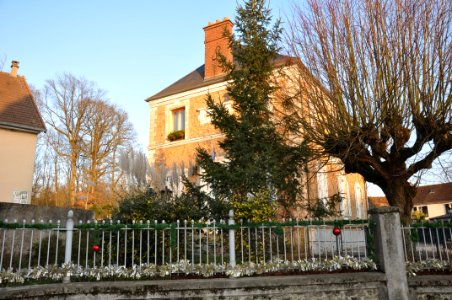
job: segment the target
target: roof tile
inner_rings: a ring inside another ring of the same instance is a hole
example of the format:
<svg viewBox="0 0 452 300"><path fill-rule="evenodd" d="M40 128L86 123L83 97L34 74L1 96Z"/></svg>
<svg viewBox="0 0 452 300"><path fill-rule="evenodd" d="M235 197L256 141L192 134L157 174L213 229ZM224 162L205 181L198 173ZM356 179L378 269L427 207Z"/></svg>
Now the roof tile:
<svg viewBox="0 0 452 300"><path fill-rule="evenodd" d="M39 132L46 130L45 125L34 100L31 92L23 76L12 77L9 73L0 72L0 127L5 127L28 131Z"/></svg>

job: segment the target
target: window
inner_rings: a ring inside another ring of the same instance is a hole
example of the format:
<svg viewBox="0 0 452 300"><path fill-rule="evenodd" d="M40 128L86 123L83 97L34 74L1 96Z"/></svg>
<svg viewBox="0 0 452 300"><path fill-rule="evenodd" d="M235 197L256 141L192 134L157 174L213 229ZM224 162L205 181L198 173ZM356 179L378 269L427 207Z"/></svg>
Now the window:
<svg viewBox="0 0 452 300"><path fill-rule="evenodd" d="M448 214L449 214L449 213L452 209L452 203L447 203L449 204L445 204L445 213Z"/></svg>
<svg viewBox="0 0 452 300"><path fill-rule="evenodd" d="M428 207L426 206L422 206L420 207L423 213L427 215L428 215Z"/></svg>
<svg viewBox="0 0 452 300"><path fill-rule="evenodd" d="M360 219L365 219L366 217L366 213L363 199L363 195L361 185L360 187L359 183L355 183L354 189L355 193L355 197L356 213L356 217Z"/></svg>
<svg viewBox="0 0 452 300"><path fill-rule="evenodd" d="M327 200L328 194L328 186L327 173L328 171L326 165L322 162L319 161L318 163L317 182L318 194L318 198L323 200L323 201L325 205Z"/></svg>
<svg viewBox="0 0 452 300"><path fill-rule="evenodd" d="M422 214L424 214L427 218L428 216L428 207L426 206L416 206L418 207L414 207L413 209L416 213L416 211L422 212Z"/></svg>
<svg viewBox="0 0 452 300"><path fill-rule="evenodd" d="M338 190L342 199L340 206L341 211L341 215L346 218L350 218L351 216L351 208L350 203L349 188L347 180L345 176L343 175L339 175L338 178Z"/></svg>
<svg viewBox="0 0 452 300"><path fill-rule="evenodd" d="M176 131L185 130L185 108L180 108L172 111L173 119L173 131Z"/></svg>

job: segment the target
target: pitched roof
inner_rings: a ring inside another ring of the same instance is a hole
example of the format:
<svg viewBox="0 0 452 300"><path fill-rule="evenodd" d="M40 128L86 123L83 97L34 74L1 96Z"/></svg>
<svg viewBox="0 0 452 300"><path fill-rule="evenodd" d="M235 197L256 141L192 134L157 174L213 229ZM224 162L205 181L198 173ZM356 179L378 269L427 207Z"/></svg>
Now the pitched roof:
<svg viewBox="0 0 452 300"><path fill-rule="evenodd" d="M417 191L416 195L413 200L413 204L414 206L434 204L438 204L452 202L452 182L447 183L421 186L417 187ZM389 205L385 196L382 197L368 197L370 202L371 206L376 207L387 206Z"/></svg>
<svg viewBox="0 0 452 300"><path fill-rule="evenodd" d="M6 128L37 133L41 132L46 130L45 125L29 88L24 77L20 76L13 77L8 73L0 72L0 128Z"/></svg>
<svg viewBox="0 0 452 300"><path fill-rule="evenodd" d="M437 204L441 203L452 202L452 182L447 183L433 185L419 186L417 189L417 193L413 201L413 205L420 205Z"/></svg>
<svg viewBox="0 0 452 300"><path fill-rule="evenodd" d="M226 76L215 77L208 80L204 81L204 64L180 79L164 89L150 97L145 100L150 101L161 98L171 95L179 93L193 89L224 81Z"/></svg>
<svg viewBox="0 0 452 300"><path fill-rule="evenodd" d="M204 72L205 64L196 69L172 84L159 92L150 97L145 100L147 102L187 91L201 87L210 85L216 83L222 82L226 80L226 74L211 78L207 80L204 80ZM273 67L277 67L290 64L293 62L293 58L288 56L278 55L272 63Z"/></svg>
<svg viewBox="0 0 452 300"><path fill-rule="evenodd" d="M376 208L385 206L389 206L389 204L386 198L387 197L381 196L369 196L368 198L369 200L370 208Z"/></svg>

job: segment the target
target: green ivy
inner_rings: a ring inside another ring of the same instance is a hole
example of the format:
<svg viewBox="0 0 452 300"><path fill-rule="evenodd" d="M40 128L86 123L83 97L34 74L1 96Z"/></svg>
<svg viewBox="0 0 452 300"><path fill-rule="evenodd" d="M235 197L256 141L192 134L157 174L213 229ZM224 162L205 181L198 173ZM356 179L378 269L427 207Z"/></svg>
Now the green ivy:
<svg viewBox="0 0 452 300"><path fill-rule="evenodd" d="M187 222L187 227L196 229L211 228L224 229L224 230L245 228L280 227L294 227L298 226L323 225L342 227L346 225L352 225L367 224L368 220L342 220L330 221L306 220L302 221L296 220L290 220L288 221L278 222L274 221L262 222L243 222L232 225L217 222L208 224L206 223L195 223ZM149 229L166 230L177 229L177 223L151 223L120 224L102 223L92 223L78 224L73 227L76 229L94 230L117 231L126 229L137 230ZM11 229L19 229L23 228L38 229L54 229L59 227L53 224L32 224L6 223L0 220L0 228ZM179 222L179 227L184 227L183 222Z"/></svg>
<svg viewBox="0 0 452 300"><path fill-rule="evenodd" d="M411 224L411 228L419 228L423 227L428 228L439 228L443 227L448 228L452 228L452 222L450 221L443 222L437 221L429 221L419 220Z"/></svg>

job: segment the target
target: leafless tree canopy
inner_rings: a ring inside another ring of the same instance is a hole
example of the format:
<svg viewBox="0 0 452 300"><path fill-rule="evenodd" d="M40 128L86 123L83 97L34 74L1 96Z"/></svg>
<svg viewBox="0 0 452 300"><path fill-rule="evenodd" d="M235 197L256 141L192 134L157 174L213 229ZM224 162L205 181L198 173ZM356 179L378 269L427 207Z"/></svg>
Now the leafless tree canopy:
<svg viewBox="0 0 452 300"><path fill-rule="evenodd" d="M69 193L68 204L75 203L76 191L77 167L78 167L82 152L83 126L88 120L89 110L89 103L86 99L99 100L104 96L104 92L96 87L93 83L73 76L69 74L64 74L56 80L49 80L44 90L44 95L45 106L44 115L46 122L49 126L51 132L50 136L54 138L49 140L54 150L59 157L69 160L69 176L68 180L69 186Z"/></svg>
<svg viewBox="0 0 452 300"><path fill-rule="evenodd" d="M47 125L47 133L40 138L38 150L35 174L34 196L49 204L63 205L68 206L83 203L85 208L95 205L112 205L120 182L124 178L118 162L120 150L131 146L134 142L135 134L126 112L105 100L105 93L93 83L82 78L78 78L70 74L60 75L56 80L49 80L41 93L35 89L34 93ZM54 197L54 201L49 200Z"/></svg>
<svg viewBox="0 0 452 300"><path fill-rule="evenodd" d="M293 54L300 59L299 69L302 75L296 82L297 92L288 97L286 105L294 110L288 121L300 123L302 129L299 133L319 147L319 155L327 154L341 159L347 172L358 172L368 181L380 186L385 193L390 204L400 206L404 223L409 220L415 189L407 182L411 177L421 171L430 167L437 158L452 148L451 103L451 61L451 2L447 0L340 0L308 0L296 6L287 42Z"/></svg>

